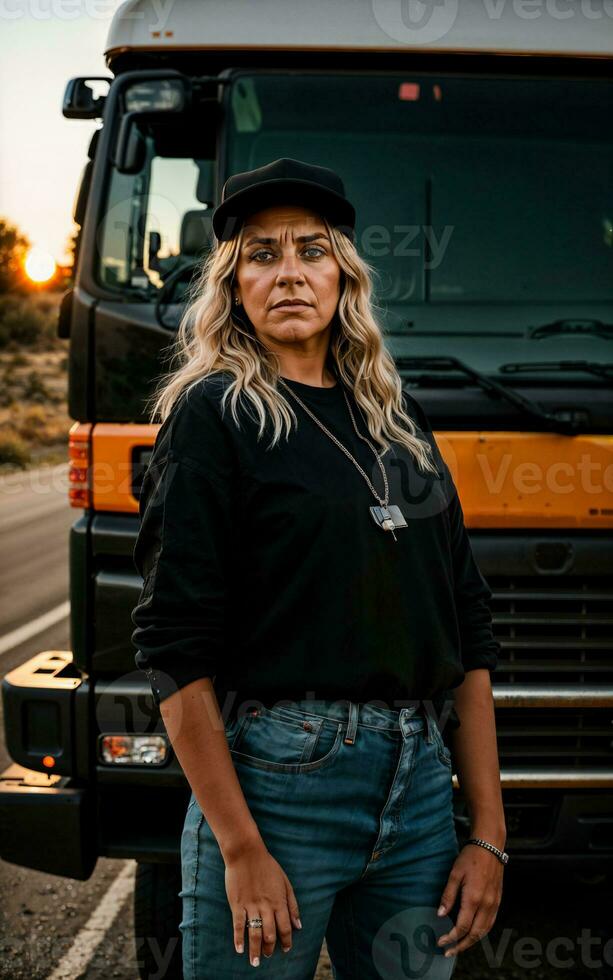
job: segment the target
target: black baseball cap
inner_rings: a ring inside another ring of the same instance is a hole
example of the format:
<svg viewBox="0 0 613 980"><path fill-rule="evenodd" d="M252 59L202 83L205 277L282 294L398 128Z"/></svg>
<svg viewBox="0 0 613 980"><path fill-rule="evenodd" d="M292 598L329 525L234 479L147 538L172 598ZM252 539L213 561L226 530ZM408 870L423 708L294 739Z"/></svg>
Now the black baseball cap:
<svg viewBox="0 0 613 980"><path fill-rule="evenodd" d="M227 179L222 190L222 202L214 209L212 217L213 230L218 240L223 241L233 238L239 231L245 218L250 214L276 204L298 204L316 211L329 220L331 224L352 239L355 226L355 209L345 196L344 184L339 175L331 169L288 158L281 158L256 169L236 174Z"/></svg>

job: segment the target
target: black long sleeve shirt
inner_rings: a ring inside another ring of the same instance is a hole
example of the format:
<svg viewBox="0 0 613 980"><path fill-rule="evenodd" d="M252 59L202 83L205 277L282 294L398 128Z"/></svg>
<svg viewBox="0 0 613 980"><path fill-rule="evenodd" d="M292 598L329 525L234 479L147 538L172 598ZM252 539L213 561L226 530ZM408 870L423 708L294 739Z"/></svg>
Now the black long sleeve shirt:
<svg viewBox="0 0 613 980"><path fill-rule="evenodd" d="M147 673L156 703L197 678L211 676L223 715L229 717L248 700L270 704L283 699L322 698L376 701L394 709L427 698L440 709L469 669L497 667L499 646L491 631L490 591L475 562L453 478L438 449L426 415L415 397L404 391L406 409L432 447L440 478L420 472L409 450L395 442L382 457L390 490L389 502L400 506L408 525L392 533L377 526L368 508L379 503L352 462L280 384L298 419L298 425L270 451L271 426L269 422L259 443L254 409L239 408L240 429L233 419L229 397L223 414L220 399L230 377L216 371L183 394L158 432L139 498L140 527L133 562L145 581L132 615L136 665ZM366 421L351 393L340 384L325 389L286 379L286 383L354 456L382 498L384 479L370 447L355 434L343 392L347 392L360 433L370 439ZM452 706L449 728L460 724Z"/></svg>

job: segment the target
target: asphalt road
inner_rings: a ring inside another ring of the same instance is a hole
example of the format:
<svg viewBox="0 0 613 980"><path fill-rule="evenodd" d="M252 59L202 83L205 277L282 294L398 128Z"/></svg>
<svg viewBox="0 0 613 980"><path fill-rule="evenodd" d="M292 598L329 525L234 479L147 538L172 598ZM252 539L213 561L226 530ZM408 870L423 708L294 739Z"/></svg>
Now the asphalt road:
<svg viewBox="0 0 613 980"><path fill-rule="evenodd" d="M84 883L36 872L0 861L0 978L8 980L106 980L110 978L137 980L138 974L132 931L131 880L135 862L100 859L91 878ZM503 980L571 978L602 980L613 979L613 889L609 886L597 888L578 884L568 878L518 877L510 864L505 870L505 890L495 926L480 944L457 957L454 980ZM63 607L68 596L68 529L79 513L67 503L66 466L0 479L0 676L43 649L69 649L69 623ZM317 980L331 977L330 963L323 949ZM10 762L5 749L3 723L0 727L0 766L4 769ZM399 969L383 980L412 975ZM55 611L57 621L50 623L40 618Z"/></svg>

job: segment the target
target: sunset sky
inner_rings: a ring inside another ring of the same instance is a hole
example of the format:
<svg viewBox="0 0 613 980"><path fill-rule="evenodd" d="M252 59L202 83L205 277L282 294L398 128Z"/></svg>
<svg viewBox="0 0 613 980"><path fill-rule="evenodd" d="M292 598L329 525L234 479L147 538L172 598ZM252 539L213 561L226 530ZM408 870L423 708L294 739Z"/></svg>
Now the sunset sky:
<svg viewBox="0 0 613 980"><path fill-rule="evenodd" d="M0 63L0 216L15 224L29 238L32 245L50 253L59 263L66 260L67 241L75 227L72 220L73 204L91 133L100 123L94 120L66 120L61 112L64 89L69 78L78 75L110 75L104 63L103 50L112 15L121 0L96 5L84 3L59 4L51 0L12 0L0 9L0 30L3 42Z"/></svg>

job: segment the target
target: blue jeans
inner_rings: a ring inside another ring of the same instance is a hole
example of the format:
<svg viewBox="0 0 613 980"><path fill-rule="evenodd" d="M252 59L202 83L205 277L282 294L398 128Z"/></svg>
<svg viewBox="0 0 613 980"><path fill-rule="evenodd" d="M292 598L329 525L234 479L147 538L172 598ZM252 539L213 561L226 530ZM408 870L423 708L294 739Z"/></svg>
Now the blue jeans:
<svg viewBox="0 0 613 980"><path fill-rule="evenodd" d="M449 978L458 956L444 957L435 940L452 927L456 918L435 915L447 877L459 850L454 824L451 756L435 721L416 706L397 710L347 701L304 700L246 713L225 728L228 743L245 798L268 850L280 864L290 880L298 902L302 929L292 928L292 949L284 954L278 937L272 957L260 957L260 967L250 965L248 933L245 929L245 951L239 955L234 948L232 916L225 889L225 866L218 844L193 794L187 808L181 841L183 917L181 922L184 980L233 980L255 975L302 980L313 980L324 937L336 980L398 980L410 977Z"/></svg>

